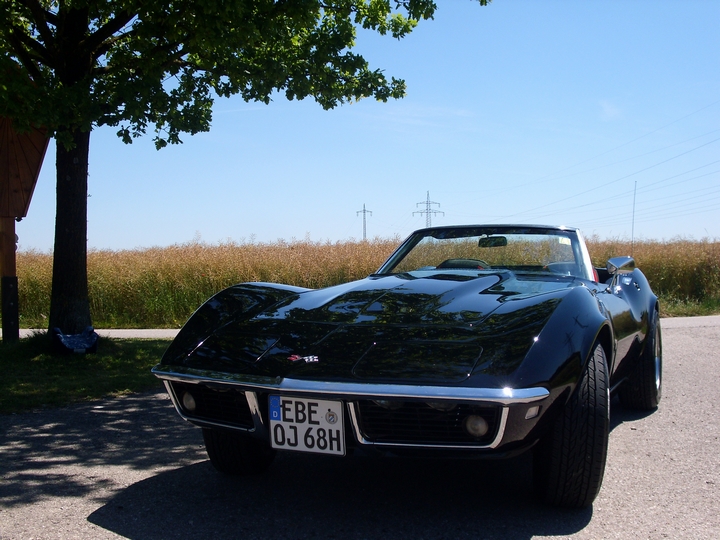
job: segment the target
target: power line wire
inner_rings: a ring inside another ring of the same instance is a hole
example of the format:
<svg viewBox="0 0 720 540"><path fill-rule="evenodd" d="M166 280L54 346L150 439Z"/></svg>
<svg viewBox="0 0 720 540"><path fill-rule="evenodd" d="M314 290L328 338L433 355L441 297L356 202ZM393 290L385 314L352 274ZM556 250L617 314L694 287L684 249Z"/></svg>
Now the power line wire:
<svg viewBox="0 0 720 540"><path fill-rule="evenodd" d="M567 197L521 212L510 215L506 217L512 217L524 214L561 203L598 190L608 188L606 187L646 171L654 168L707 146L720 140L719 137L708 142L681 153L621 177L611 181L602 183L602 185L594 187Z"/></svg>

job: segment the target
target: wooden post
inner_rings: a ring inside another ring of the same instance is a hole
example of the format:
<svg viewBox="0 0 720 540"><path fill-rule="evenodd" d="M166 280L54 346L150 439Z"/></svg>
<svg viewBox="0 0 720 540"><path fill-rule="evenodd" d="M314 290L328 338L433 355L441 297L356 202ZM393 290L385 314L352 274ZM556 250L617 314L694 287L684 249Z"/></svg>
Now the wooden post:
<svg viewBox="0 0 720 540"><path fill-rule="evenodd" d="M16 273L16 246L15 223L14 218L0 217L0 268L1 282L0 293L2 304L2 336L4 342L15 342L19 340L19 306L18 279Z"/></svg>

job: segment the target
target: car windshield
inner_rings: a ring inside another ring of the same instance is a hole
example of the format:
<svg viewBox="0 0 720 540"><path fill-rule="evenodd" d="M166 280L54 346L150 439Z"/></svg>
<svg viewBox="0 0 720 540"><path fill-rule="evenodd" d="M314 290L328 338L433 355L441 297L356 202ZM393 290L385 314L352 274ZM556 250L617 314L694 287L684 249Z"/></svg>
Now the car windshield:
<svg viewBox="0 0 720 540"><path fill-rule="evenodd" d="M521 227L463 227L426 229L417 232L407 239L379 270L379 274L396 273L422 274L444 272L452 273L463 272L482 272L500 269L510 270L520 273L546 273L588 278L589 258L583 242L575 230Z"/></svg>

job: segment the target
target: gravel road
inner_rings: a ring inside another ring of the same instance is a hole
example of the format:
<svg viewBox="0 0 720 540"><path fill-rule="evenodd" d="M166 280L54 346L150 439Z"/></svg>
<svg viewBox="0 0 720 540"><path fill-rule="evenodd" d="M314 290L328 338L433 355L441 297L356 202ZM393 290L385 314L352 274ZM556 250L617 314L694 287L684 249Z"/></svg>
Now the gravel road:
<svg viewBox="0 0 720 540"><path fill-rule="evenodd" d="M614 400L608 464L601 494L591 508L578 511L561 511L535 503L530 493L531 465L528 455L504 462L412 461L350 457L345 459L281 453L268 474L257 478L227 478L215 473L205 456L200 431L179 419L164 393L151 393L23 414L0 416L0 540L58 539L313 538L372 539L412 538L417 539L463 538L694 539L720 539L720 406L717 364L720 341L720 317L663 320L664 384L661 407L652 414L629 413Z"/></svg>

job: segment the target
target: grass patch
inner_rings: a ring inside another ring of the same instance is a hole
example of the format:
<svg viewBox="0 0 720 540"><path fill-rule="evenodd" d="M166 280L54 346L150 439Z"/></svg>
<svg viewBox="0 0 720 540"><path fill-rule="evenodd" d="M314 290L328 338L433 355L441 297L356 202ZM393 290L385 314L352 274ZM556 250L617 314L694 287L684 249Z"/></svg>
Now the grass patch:
<svg viewBox="0 0 720 540"><path fill-rule="evenodd" d="M101 250L90 251L87 258L89 295L92 320L96 328L179 328L200 305L212 295L233 284L254 281L282 283L311 288L318 288L363 278L376 270L401 241L397 239L341 242L281 241L271 244L244 244L226 243L215 245L195 243L156 248L117 251ZM52 278L52 254L31 251L17 253L18 285L21 328L47 328Z"/></svg>
<svg viewBox="0 0 720 540"><path fill-rule="evenodd" d="M707 298L703 300L683 299L678 299L671 296L660 296L660 311L661 317L687 317L717 315L720 314L720 299L716 298Z"/></svg>
<svg viewBox="0 0 720 540"><path fill-rule="evenodd" d="M38 334L14 343L0 343L0 371L3 375L0 379L0 414L15 413L40 408L49 408L62 406L75 402L97 399L107 396L115 396L153 389L162 389L162 384L149 370L157 364L168 345L168 340L111 339L100 338L97 353L84 355L80 354L58 355L51 352L50 341L45 334Z"/></svg>

